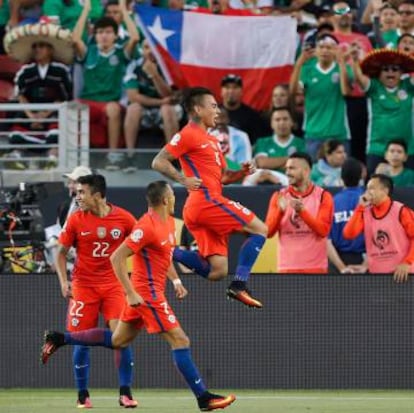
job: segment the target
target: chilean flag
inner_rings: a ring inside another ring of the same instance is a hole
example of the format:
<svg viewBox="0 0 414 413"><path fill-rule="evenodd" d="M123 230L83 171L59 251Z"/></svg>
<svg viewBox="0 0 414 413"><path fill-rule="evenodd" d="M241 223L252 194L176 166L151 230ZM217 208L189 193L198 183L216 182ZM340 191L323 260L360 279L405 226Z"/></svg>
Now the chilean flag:
<svg viewBox="0 0 414 413"><path fill-rule="evenodd" d="M184 12L145 6L136 6L137 23L148 40L168 83L178 87L199 86L208 87L219 99L221 78L230 73L241 75L243 82L243 101L258 110L268 109L273 87L277 84L288 83L294 62L297 38L296 29L296 20L288 16L279 17L273 16L225 16L188 11Z"/></svg>

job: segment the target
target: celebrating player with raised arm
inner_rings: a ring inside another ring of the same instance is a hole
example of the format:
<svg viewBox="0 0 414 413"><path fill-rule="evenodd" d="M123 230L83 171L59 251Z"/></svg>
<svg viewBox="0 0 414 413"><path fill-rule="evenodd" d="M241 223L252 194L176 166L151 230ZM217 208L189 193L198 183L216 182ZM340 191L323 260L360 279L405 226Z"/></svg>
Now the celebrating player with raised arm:
<svg viewBox="0 0 414 413"><path fill-rule="evenodd" d="M155 157L152 164L154 169L185 186L190 191L183 210L184 222L198 244L199 253L175 248L173 258L207 279L217 281L223 279L228 274L228 238L231 232L242 231L248 234L239 254L238 263L234 277L227 290L227 296L237 300L250 307L261 308L263 304L251 295L246 285L252 268L266 239L267 227L254 213L237 202L224 197L222 193L222 175L226 165L217 139L206 132L209 127L214 127L217 116L220 111L213 95L208 89L197 87L189 90L184 100L184 105L189 117L190 121L180 132L173 136L171 140ZM179 160L183 173L179 172L172 164L175 159ZM248 162L243 166L247 173L252 169L252 165Z"/></svg>

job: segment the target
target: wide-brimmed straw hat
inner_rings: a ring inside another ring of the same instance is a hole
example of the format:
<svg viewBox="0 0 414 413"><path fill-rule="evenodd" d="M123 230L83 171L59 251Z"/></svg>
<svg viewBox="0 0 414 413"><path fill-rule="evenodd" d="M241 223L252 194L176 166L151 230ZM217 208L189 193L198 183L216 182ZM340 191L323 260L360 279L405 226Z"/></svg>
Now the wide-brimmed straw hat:
<svg viewBox="0 0 414 413"><path fill-rule="evenodd" d="M402 51L382 48L373 51L366 55L360 64L362 72L366 75L370 77L378 77L380 73L382 67L392 65L398 65L403 73L407 73L414 72L414 58L408 54Z"/></svg>
<svg viewBox="0 0 414 413"><path fill-rule="evenodd" d="M74 51L72 41L71 31L54 24L48 23L38 23L38 24L18 26L7 33L4 38L4 48L9 55L15 59L23 63L27 63L31 61L33 56L33 51L32 47L34 43L41 42L49 44L53 47L53 60L68 64L72 64L74 57Z"/></svg>

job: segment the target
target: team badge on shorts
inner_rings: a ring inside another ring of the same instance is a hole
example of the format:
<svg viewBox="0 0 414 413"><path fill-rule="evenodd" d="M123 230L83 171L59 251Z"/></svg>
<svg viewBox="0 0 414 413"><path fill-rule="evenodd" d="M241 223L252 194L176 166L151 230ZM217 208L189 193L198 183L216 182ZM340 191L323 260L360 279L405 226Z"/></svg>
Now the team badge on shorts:
<svg viewBox="0 0 414 413"><path fill-rule="evenodd" d="M75 318L72 318L71 323L73 327L77 327L79 324L79 319Z"/></svg>
<svg viewBox="0 0 414 413"><path fill-rule="evenodd" d="M97 234L98 238L100 238L101 239L106 237L106 234L107 232L105 227L98 227L97 230Z"/></svg>
<svg viewBox="0 0 414 413"><path fill-rule="evenodd" d="M176 321L176 317L173 315L169 315L168 317L168 321L172 324L174 324Z"/></svg>
<svg viewBox="0 0 414 413"><path fill-rule="evenodd" d="M113 239L115 239L115 240L120 238L121 234L121 230L116 228L115 228L111 230L110 233Z"/></svg>

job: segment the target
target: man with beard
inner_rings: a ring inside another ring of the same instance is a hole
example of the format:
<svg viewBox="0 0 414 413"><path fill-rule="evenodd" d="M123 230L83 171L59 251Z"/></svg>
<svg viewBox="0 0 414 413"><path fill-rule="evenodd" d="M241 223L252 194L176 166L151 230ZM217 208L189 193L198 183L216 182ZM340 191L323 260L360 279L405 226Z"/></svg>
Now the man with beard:
<svg viewBox="0 0 414 413"><path fill-rule="evenodd" d="M395 282L404 282L408 280L408 275L414 273L414 212L403 204L391 199L393 184L391 178L381 174L374 174L368 182L366 192L361 196L352 216L345 226L343 233L345 239L353 239L363 232L365 236L368 268L370 273L393 273Z"/></svg>
<svg viewBox="0 0 414 413"><path fill-rule="evenodd" d="M360 64L358 58L357 50L353 49L352 53L355 78L366 93L369 100L370 114L368 129L369 134L367 141L367 168L369 174L374 172L379 163L384 162L384 156L387 145L391 140L402 139L406 142L409 156L407 166L411 167L414 157L414 145L412 129L412 99L414 95L414 87L411 82L410 78L401 78L402 73L414 72L414 59L404 53L386 49L380 49L367 56Z"/></svg>
<svg viewBox="0 0 414 413"><path fill-rule="evenodd" d="M286 172L289 182L288 187L274 193L270 200L266 221L268 228L268 238L274 237L275 233L279 232L278 267L278 273L327 273L328 266L327 247L327 238L331 228L333 217L333 200L331 194L320 187L313 184L310 180L310 174L312 163L309 154L298 152L289 156L286 165Z"/></svg>

